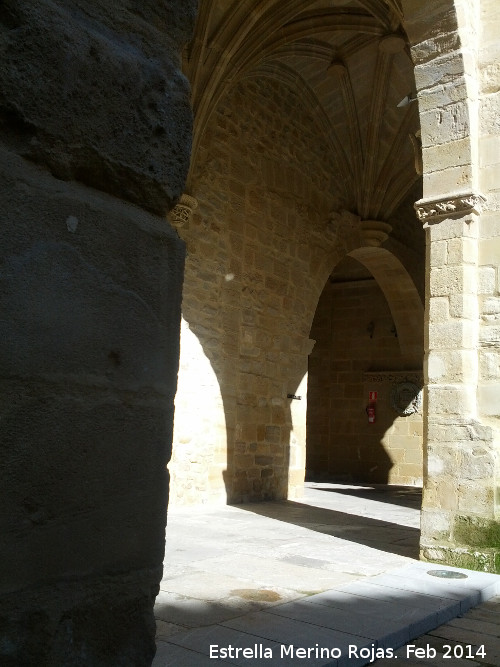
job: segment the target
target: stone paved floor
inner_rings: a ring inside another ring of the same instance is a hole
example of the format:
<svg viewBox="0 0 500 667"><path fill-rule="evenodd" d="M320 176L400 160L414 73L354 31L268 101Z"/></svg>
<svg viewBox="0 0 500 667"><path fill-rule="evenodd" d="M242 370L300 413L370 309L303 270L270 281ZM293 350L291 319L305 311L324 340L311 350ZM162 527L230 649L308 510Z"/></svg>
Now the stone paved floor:
<svg viewBox="0 0 500 667"><path fill-rule="evenodd" d="M500 666L500 596L497 596L471 610L459 618L454 619L429 633L406 645L395 652L398 661L410 666L429 667L474 667L480 665L489 665ZM394 667L394 659L381 659L374 662L375 667Z"/></svg>
<svg viewBox="0 0 500 667"><path fill-rule="evenodd" d="M439 626L495 593L500 577L485 574L452 583L427 576L428 565L416 562L418 551L420 491L409 487L362 487L308 483L304 499L298 501L170 510L164 576L155 609L157 620L157 654L153 666L192 667L217 664L266 665L311 665L344 664L355 667L368 661L348 655L348 647L398 646ZM282 645L304 647L336 647L343 652L341 660L281 655ZM273 654L273 658L242 655L244 648L256 646ZM218 648L210 659L210 645L240 647L240 655L224 654Z"/></svg>

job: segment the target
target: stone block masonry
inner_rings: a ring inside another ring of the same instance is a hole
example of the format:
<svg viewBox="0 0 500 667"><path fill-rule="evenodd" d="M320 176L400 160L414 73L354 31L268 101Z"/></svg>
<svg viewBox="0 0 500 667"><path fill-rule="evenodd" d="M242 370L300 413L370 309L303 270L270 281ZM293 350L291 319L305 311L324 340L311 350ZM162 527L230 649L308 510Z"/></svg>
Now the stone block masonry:
<svg viewBox="0 0 500 667"><path fill-rule="evenodd" d="M387 301L374 279L363 280L327 283L320 298L311 333L316 343L309 361L308 428L307 473L311 479L329 478L344 481L421 485L423 473L422 428L422 405L407 415L398 414L392 404L391 397L396 385L410 379L421 389L423 380L421 372L411 368L413 360L402 353L394 322ZM366 412L370 391L376 391L375 423L369 423ZM379 372L369 370L379 368Z"/></svg>
<svg viewBox="0 0 500 667"><path fill-rule="evenodd" d="M199 144L198 161L192 166L191 191L197 202L189 222L178 229L188 248L183 298L184 329L181 339L181 375L176 405L172 464L172 503L183 504L289 498L301 495L305 472L306 416L308 400L308 356L315 345L311 327L319 297L330 273L341 258L364 242L356 216L341 216L342 233L329 234L332 207L351 205L342 189L343 177L318 132L317 118L301 102L292 88L277 80L251 78L238 84L218 107ZM415 438L416 453L409 460L399 457L392 481L411 484L421 481L421 430ZM391 366L394 351L400 356L398 341L390 330L394 325L389 312L385 312L387 335L377 349ZM397 210L393 220L407 227L411 243L422 250L424 237L416 222ZM357 414L351 417L364 425L366 420L358 379L365 367L356 369L345 383L356 390ZM336 342L338 350L359 357L359 345L346 332ZM418 253L394 242L395 252L414 253L412 269L421 282L422 262L417 262ZM422 358L421 345L410 344L411 354L403 368ZM397 301L405 302L405 290L388 277ZM402 427L387 442L410 437L405 419ZM193 425L192 410L196 410L204 426ZM325 410L332 397L322 394L320 403ZM363 455L363 466L370 469L372 458ZM344 432L334 445L343 449L345 436ZM415 314L405 312L405 327ZM385 270L384 257L379 260L381 272ZM363 309L363 299L358 299L359 310ZM310 441L315 439L313 426Z"/></svg>
<svg viewBox="0 0 500 667"><path fill-rule="evenodd" d="M199 148L200 163L193 165L192 192L198 202L190 223L178 229L188 248L182 313L187 325L181 341L181 368L184 373L176 400L173 458L170 466L173 492L172 503L221 502L293 497L301 492L304 476L305 452L305 416L307 392L307 356L310 350L309 332L317 299L338 251L324 236L324 228L332 202L331 195L336 168L317 134L314 118L291 89L280 83L265 79L243 81L218 108ZM206 417L206 427L200 430L191 428L193 406ZM301 396L301 400L287 398L288 394ZM212 406L206 413L203 404Z"/></svg>
<svg viewBox="0 0 500 667"><path fill-rule="evenodd" d="M491 43L491 28L497 21L493 3L484 2L479 13L471 3L456 3L456 12L436 7L435 35L439 34L439 41L431 40L418 20L410 26L414 47L417 86L422 88L419 96L427 110L421 117L425 167L428 173L424 183L424 199L415 205L427 233L426 354L427 411L424 428L427 471L423 496L421 552L423 558L489 571L498 571L498 455L498 370L496 365L495 300L498 294L498 189L491 176L498 171L498 159L493 153L498 126L498 100L492 89L498 90L498 71L490 66L496 59L497 48ZM451 80L455 83L453 100L447 99L445 93Z"/></svg>
<svg viewBox="0 0 500 667"><path fill-rule="evenodd" d="M176 382L184 245L165 221L165 213L181 194L188 165L191 117L187 84L179 69L179 53L193 26L195 3L171 2L159 9L155 2L142 2L140 19L134 3L5 1L0 12L0 106L1 110L0 181L2 216L0 271L1 400L0 421L2 503L0 511L0 664L21 665L150 666L155 651L153 605L162 573L168 482L165 468L170 451Z"/></svg>
<svg viewBox="0 0 500 667"><path fill-rule="evenodd" d="M422 557L452 559L452 553L473 555L497 534L488 522L498 522L498 343L497 300L499 288L498 96L499 78L495 1L439 0L372 3L373 16L349 16L351 9L342 9L342 18L351 21L344 40L337 17L296 4L293 18L273 2L257 7L248 21L243 4L234 4L222 21L218 3L205 3L198 34L186 60L186 71L192 76L196 131L194 159L186 191L200 202L190 226L181 229L189 251L183 314L211 366L216 418L187 447L177 446L185 469L194 469L189 495L186 480L179 482L178 498L256 499L281 497L297 491L304 459L305 424L304 403L284 396L304 394L310 328L317 301L334 266L348 254L369 269L384 293L398 332L399 357L388 341L377 341L377 355L387 368L370 359L370 370L419 370L424 350ZM335 381L325 371L324 390L310 406L310 417L320 419L315 446L323 466L328 458L330 416L336 410L344 424L338 455L359 450L357 466L366 470L373 453L363 445L355 417L362 409L360 374L368 363L355 333L351 366L330 367ZM386 412L387 429L377 435L386 470L401 480L419 479L420 422L410 435L410 417L399 417L391 424ZM416 201L417 218L427 230L426 263L423 259L423 234L409 207ZM416 87L417 103L399 107L398 100ZM495 567L495 544L485 556L486 567ZM340 341L345 348L351 342L345 326ZM469 548L464 526L474 525ZM320 354L310 364L323 372ZM196 449L203 451L203 466L197 466ZM471 437L460 435L460 428L470 429ZM359 40L350 40L356 23ZM483 524L487 540L477 537ZM171 473L180 480L174 459Z"/></svg>

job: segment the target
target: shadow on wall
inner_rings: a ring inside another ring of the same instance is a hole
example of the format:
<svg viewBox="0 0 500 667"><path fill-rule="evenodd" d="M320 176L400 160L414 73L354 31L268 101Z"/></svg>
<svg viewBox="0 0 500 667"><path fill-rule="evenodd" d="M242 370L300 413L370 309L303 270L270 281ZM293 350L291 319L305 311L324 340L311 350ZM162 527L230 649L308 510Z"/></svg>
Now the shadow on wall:
<svg viewBox="0 0 500 667"><path fill-rule="evenodd" d="M405 296L406 292L396 280L392 285L387 274L385 294L368 269L352 258L347 258L337 265L320 298L311 330L311 338L317 341L309 360L309 383L307 417L307 479L312 480L330 479L340 481L418 485L422 483L422 438L423 430L420 400L421 374L422 352L420 343L421 311L415 296L414 303ZM409 321L415 320L415 333L411 337L411 328L401 336L395 324L397 308L401 319L409 303L412 307L407 314ZM385 261L388 252L379 256ZM369 407L373 412L370 419Z"/></svg>
<svg viewBox="0 0 500 667"><path fill-rule="evenodd" d="M302 485L304 478L304 456L307 377L303 370L305 355L291 350L283 350L283 340L276 335L266 342L264 363L248 354L249 350L228 326L220 330L203 326L203 313L192 313L187 307L182 323L180 365L174 424L173 454L169 467L171 475L170 503L174 505L256 501L287 498L289 485ZM284 351L293 360L282 372L277 363ZM287 393L301 396L301 400L288 398ZM225 315L221 312L221 323Z"/></svg>
<svg viewBox="0 0 500 667"><path fill-rule="evenodd" d="M309 358L309 377L304 366L309 351L282 326L276 325L271 335L255 325L264 318L256 306L248 309L247 296L238 280L224 280L224 276L214 276L214 299L209 303L185 300L181 339L180 368L174 427L171 504L235 503L300 497L306 467L309 479L419 485L422 479L422 413L403 415L394 412L394 388L419 381L413 358L402 355L398 333L386 297L371 274L364 268L356 280L328 282L320 298L310 335L317 342ZM374 424L368 418L369 392L377 392ZM307 467L304 459L307 426Z"/></svg>
<svg viewBox="0 0 500 667"><path fill-rule="evenodd" d="M338 400L340 404L337 408L335 399L328 398L322 404L316 384L314 361L310 368L310 383L307 419L308 429L306 475L308 481L330 480L340 482L358 482L387 484L390 480L394 462L384 446L384 435L393 427L394 419L393 415L381 414L375 405L375 423L369 423L366 409L370 403L364 395L362 383L357 387L355 381L351 385L357 389L356 394L347 399ZM329 389L334 395L343 388L334 386ZM350 403L349 408L343 407L344 403ZM325 409L325 402L330 408Z"/></svg>

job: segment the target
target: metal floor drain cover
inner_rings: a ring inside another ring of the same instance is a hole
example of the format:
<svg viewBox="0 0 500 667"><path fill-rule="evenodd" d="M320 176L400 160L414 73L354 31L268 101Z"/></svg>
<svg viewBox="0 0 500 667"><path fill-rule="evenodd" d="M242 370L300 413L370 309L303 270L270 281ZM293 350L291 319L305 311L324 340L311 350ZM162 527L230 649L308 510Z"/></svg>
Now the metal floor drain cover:
<svg viewBox="0 0 500 667"><path fill-rule="evenodd" d="M447 570L431 570L426 573L432 576L440 578L457 579L464 579L469 577L466 574L459 572Z"/></svg>

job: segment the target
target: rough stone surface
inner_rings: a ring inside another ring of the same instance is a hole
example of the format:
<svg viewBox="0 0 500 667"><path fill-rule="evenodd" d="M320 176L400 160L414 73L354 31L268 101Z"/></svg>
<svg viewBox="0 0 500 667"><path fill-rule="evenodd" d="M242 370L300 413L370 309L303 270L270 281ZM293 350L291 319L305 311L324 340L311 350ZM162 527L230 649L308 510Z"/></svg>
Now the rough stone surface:
<svg viewBox="0 0 500 667"><path fill-rule="evenodd" d="M5 230L0 278L2 284L1 311L10 315L0 325L3 343L0 364L2 380L2 531L0 592L9 622L2 628L4 658L18 661L10 664L38 664L23 657L30 650L41 664L60 664L60 655L71 655L68 636L75 634L75 656L88 654L88 664L127 664L133 648L135 664L146 664L152 645L151 609L163 555L167 480L164 469L169 454L175 385L177 320L180 306L179 289L183 246L158 218L77 185L56 183L51 177L4 150L2 156ZM74 233L66 224L70 214L79 222ZM32 628L41 635L35 640L22 637ZM122 641L131 625L137 626L126 642ZM119 242L121 256L108 252ZM106 638L100 637L102 625L109 626ZM107 644L107 659L97 657ZM59 582L80 579L66 588ZM73 607L71 600L77 594L80 606ZM116 598L116 607L109 606L110 597ZM54 586L68 591L54 594Z"/></svg>
<svg viewBox="0 0 500 667"><path fill-rule="evenodd" d="M41 4L32 0L6 0L2 5L0 47L3 66L0 75L0 119L9 145L28 159L46 167L59 179L80 181L161 214L170 208L182 190L189 157L186 147L189 141L190 117L188 85L179 68L178 53L193 27L195 3L166 2L159 6L150 0L139 5L132 0L125 3L111 2L102 7L91 0L49 2Z"/></svg>
<svg viewBox="0 0 500 667"><path fill-rule="evenodd" d="M165 220L164 213L181 195L189 158L190 113L188 86L179 69L179 53L191 30L195 3L151 3L38 2L6 0L0 9L0 47L3 65L0 75L0 189L3 202L0 267L0 383L3 398L0 410L2 503L0 513L0 663L16 666L103 665L150 665L155 652L153 606L161 577L168 488L167 464L170 454L176 382L184 245Z"/></svg>

